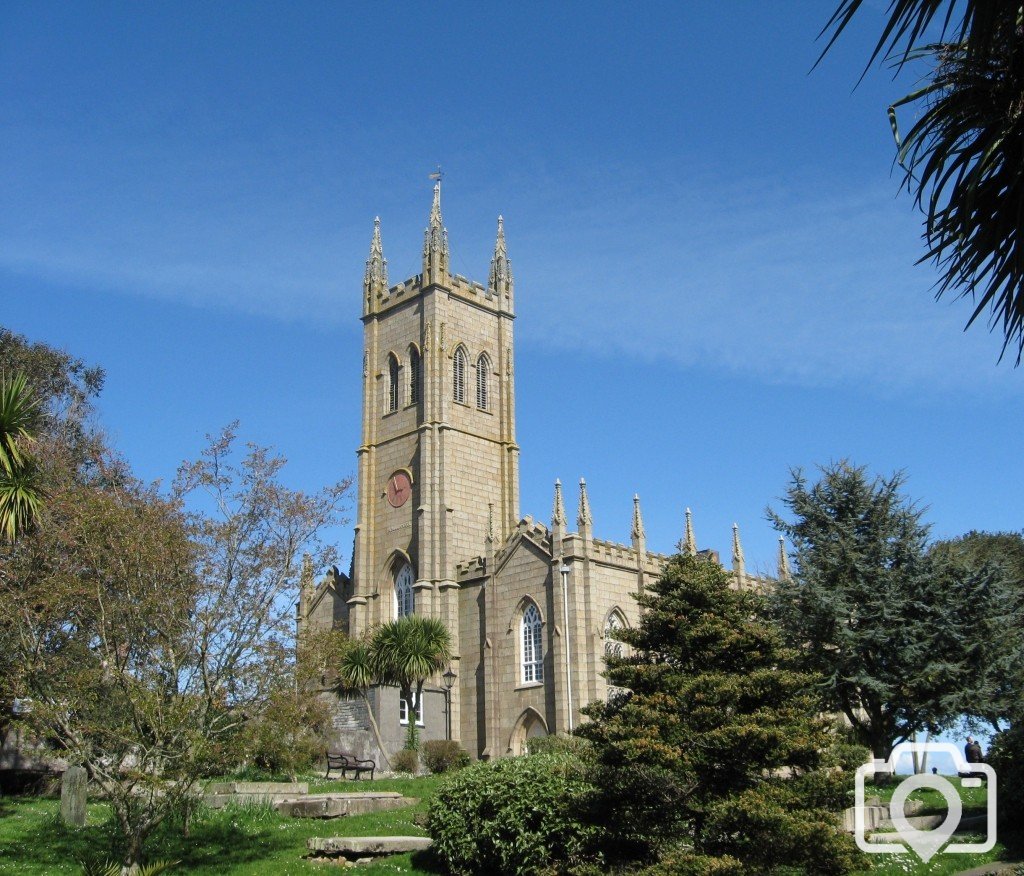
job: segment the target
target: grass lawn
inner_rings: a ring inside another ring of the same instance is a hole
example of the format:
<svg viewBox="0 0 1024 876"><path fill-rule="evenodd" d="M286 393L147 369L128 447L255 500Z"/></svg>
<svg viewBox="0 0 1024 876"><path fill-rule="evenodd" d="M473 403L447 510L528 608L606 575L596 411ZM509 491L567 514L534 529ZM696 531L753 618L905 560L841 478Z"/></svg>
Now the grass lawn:
<svg viewBox="0 0 1024 876"><path fill-rule="evenodd" d="M985 864L1001 860L1007 850L1002 843L997 843L992 851L980 854L938 854L925 864L912 852L901 854L879 854L872 856L872 869L863 872L872 876L936 876L949 876ZM976 788L963 788L960 779L947 777L957 789L961 798L964 816L985 814L987 801L987 790L984 786ZM937 790L926 788L911 794L908 799L924 803L923 807L917 814L921 815L946 813L947 805L945 799ZM875 787L869 783L864 790L866 798L877 797L883 802L890 801L898 784ZM981 843L984 839L984 832L976 834L957 834L950 842L964 842Z"/></svg>
<svg viewBox="0 0 1024 876"><path fill-rule="evenodd" d="M430 776L413 779L385 779L374 781L330 781L309 777L300 777L310 783L310 792L371 790L397 791L420 800L417 805L384 812L328 820L284 818L268 806L231 807L220 810L204 810L193 822L190 839L183 838L176 827L159 831L147 848L150 859L175 858L183 863L172 872L195 874L324 874L337 869L304 861L307 838L314 836L379 835L425 835L425 831L413 822L413 816L426 811L428 801L443 777ZM102 802L90 803L87 824L82 828L69 828L60 821L58 800L25 797L0 799L0 874L29 874L80 873L79 862L103 860L115 856L116 838L110 820L110 808ZM389 857L374 866L361 867L358 872L367 874L434 873L421 853L414 868L410 854Z"/></svg>
<svg viewBox="0 0 1024 876"><path fill-rule="evenodd" d="M986 786L966 788L962 786L961 778L953 777L945 777L958 791L962 802L964 815L981 814L986 810L988 792ZM944 813L947 808L946 800L936 789L924 788L914 792L908 797L908 801L921 801L925 807L916 814ZM899 784L893 783L877 787L869 782L865 787L865 798L877 797L883 802L889 802Z"/></svg>
<svg viewBox="0 0 1024 876"><path fill-rule="evenodd" d="M396 791L421 801L414 806L378 813L328 820L284 818L267 806L230 807L222 810L205 810L193 821L191 837L185 840L175 826L159 831L149 846L150 859L169 858L183 862L175 872L194 874L328 874L336 869L304 861L307 838L314 836L377 835L422 835L426 832L412 820L425 809L443 777L430 776L413 779L386 779L374 781L325 781L318 777L300 777L310 785L310 792L367 790ZM109 807L101 802L90 803L87 826L77 830L59 822L57 799L27 798L0 798L0 874L80 874L79 861L96 861L115 856L116 837L111 825ZM999 843L993 851L982 855L938 854L926 865L914 854L872 856L872 868L863 873L872 876L946 876L999 859L1004 847ZM438 873L426 854L391 856L356 872L367 874ZM981 811L985 800L985 789L960 789L965 810ZM944 804L938 792L925 791L922 797L929 811L944 811ZM894 788L869 788L866 794L888 800ZM957 841L968 841L962 834Z"/></svg>

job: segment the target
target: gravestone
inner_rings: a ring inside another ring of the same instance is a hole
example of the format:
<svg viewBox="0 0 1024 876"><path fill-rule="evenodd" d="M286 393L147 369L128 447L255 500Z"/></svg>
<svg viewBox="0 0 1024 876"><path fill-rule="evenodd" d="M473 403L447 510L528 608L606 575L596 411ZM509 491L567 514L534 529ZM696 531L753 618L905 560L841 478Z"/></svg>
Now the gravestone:
<svg viewBox="0 0 1024 876"><path fill-rule="evenodd" d="M60 812L62 820L67 824L80 827L85 825L86 819L87 789L87 775L85 769L80 766L71 766L64 772L61 782L61 797Z"/></svg>

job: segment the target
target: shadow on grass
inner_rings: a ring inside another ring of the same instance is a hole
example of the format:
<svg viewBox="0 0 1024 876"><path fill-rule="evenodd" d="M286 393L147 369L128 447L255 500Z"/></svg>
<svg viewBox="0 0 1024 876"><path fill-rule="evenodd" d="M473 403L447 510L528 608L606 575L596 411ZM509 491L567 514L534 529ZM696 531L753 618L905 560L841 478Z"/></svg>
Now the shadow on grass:
<svg viewBox="0 0 1024 876"><path fill-rule="evenodd" d="M179 823L161 825L146 843L146 860L167 859L181 861L180 869L186 872L204 871L218 873L262 861L275 854L296 847L296 835L277 829L282 820L269 810L247 809L203 811L191 825L190 837L183 837ZM112 815L98 812L99 806L90 806L90 816L101 820L81 828L68 827L54 810L34 819L17 837L4 837L1 869L10 872L53 872L78 862L93 864L121 860L124 847Z"/></svg>
<svg viewBox="0 0 1024 876"><path fill-rule="evenodd" d="M1005 847L1005 851L1002 857L1004 860L1013 861L1024 861L1024 828L1007 829L1003 828L999 835L999 839Z"/></svg>
<svg viewBox="0 0 1024 876"><path fill-rule="evenodd" d="M448 872L433 848L415 852L411 856L411 863L417 872L440 874L444 874Z"/></svg>
<svg viewBox="0 0 1024 876"><path fill-rule="evenodd" d="M74 862L103 860L112 857L112 851L118 844L112 823L108 820L78 828L63 824L54 801L47 801L42 806L36 801L27 802L23 797L13 801L4 813L12 817L7 827L15 827L15 819L23 816L25 809L37 810L44 807L47 811L29 820L24 829L15 833L9 830L4 830L2 856L4 870L19 872L47 872L66 867Z"/></svg>

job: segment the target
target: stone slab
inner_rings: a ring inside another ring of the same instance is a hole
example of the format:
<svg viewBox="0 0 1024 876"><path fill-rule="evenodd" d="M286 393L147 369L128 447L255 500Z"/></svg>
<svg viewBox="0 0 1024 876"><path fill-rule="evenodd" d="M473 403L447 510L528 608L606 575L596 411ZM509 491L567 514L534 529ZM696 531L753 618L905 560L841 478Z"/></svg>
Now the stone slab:
<svg viewBox="0 0 1024 876"><path fill-rule="evenodd" d="M275 807L282 815L300 818L334 818L387 810L415 804L416 800L412 798L406 798L396 792L378 792L362 794L356 793L350 794L332 793L318 794L276 802Z"/></svg>
<svg viewBox="0 0 1024 876"><path fill-rule="evenodd" d="M959 872L956 876L990 876L990 874L1009 873L1024 863L1019 861L1015 862L1001 861L1003 862L994 862Z"/></svg>
<svg viewBox="0 0 1024 876"><path fill-rule="evenodd" d="M888 828L892 827L890 808L888 803L881 804L878 797L867 798L864 807L864 826L866 831ZM847 832L853 833L855 829L855 821L856 807L849 807L841 813L842 829ZM919 801L907 801L905 808L905 815L912 816L922 808L924 804Z"/></svg>
<svg viewBox="0 0 1024 876"><path fill-rule="evenodd" d="M306 795L309 790L308 783L302 782L225 782L221 783L213 783L207 787L206 793L211 795L248 794Z"/></svg>
<svg viewBox="0 0 1024 876"><path fill-rule="evenodd" d="M412 836L387 836L383 837L312 837L307 840L307 848L313 853L324 855L336 855L352 857L378 856L425 850L430 847L432 841L430 837Z"/></svg>
<svg viewBox="0 0 1024 876"><path fill-rule="evenodd" d="M948 817L944 814L933 814L935 815L912 816L907 818L908 825L917 830L932 830L942 824ZM979 830L983 833L987 825L987 815L982 815L963 817L953 833L956 834ZM892 842L897 835L891 822L886 822L883 826L883 830L871 834L866 838L870 842L879 843Z"/></svg>
<svg viewBox="0 0 1024 876"><path fill-rule="evenodd" d="M205 794L202 799L205 805L211 808L220 809L230 804L243 805L274 805L284 800L296 799L296 795L290 794Z"/></svg>

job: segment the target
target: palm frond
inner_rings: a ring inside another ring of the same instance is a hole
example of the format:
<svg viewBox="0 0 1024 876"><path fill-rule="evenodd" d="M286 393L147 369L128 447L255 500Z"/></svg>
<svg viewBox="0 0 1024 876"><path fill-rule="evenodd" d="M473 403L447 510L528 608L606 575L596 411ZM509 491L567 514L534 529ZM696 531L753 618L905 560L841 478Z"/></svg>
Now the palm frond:
<svg viewBox="0 0 1024 876"><path fill-rule="evenodd" d="M9 473L21 463L24 456L24 450L18 445L33 442L32 430L38 421L38 401L34 396L24 374L19 373L8 379L6 376L0 378L0 468Z"/></svg>
<svg viewBox="0 0 1024 876"><path fill-rule="evenodd" d="M373 684L375 677L373 663L368 646L362 642L353 642L346 648L338 668L338 678L342 689L349 691L363 692Z"/></svg>
<svg viewBox="0 0 1024 876"><path fill-rule="evenodd" d="M1001 356L1014 344L1018 366L1024 349L1024 192L1024 43L1019 15L1003 24L1002 38L992 41L990 56L972 54L966 43L926 45L915 56L933 58L937 68L930 84L895 103L889 108L905 183L925 217L926 252L920 261L933 261L941 271L935 297L952 292L958 297L970 297L975 305L967 326L988 312L990 329L1001 331L1004 340ZM901 141L895 118L896 107L923 105L924 111Z"/></svg>
<svg viewBox="0 0 1024 876"><path fill-rule="evenodd" d="M38 402L34 397L24 375L19 373L12 378L0 377L0 537L11 541L38 520L43 498L42 477L37 465L24 446L35 441L32 430L38 421Z"/></svg>
<svg viewBox="0 0 1024 876"><path fill-rule="evenodd" d="M0 471L0 534L9 541L14 541L18 535L38 521L42 506L43 495L40 476L37 468L29 461L9 473Z"/></svg>

